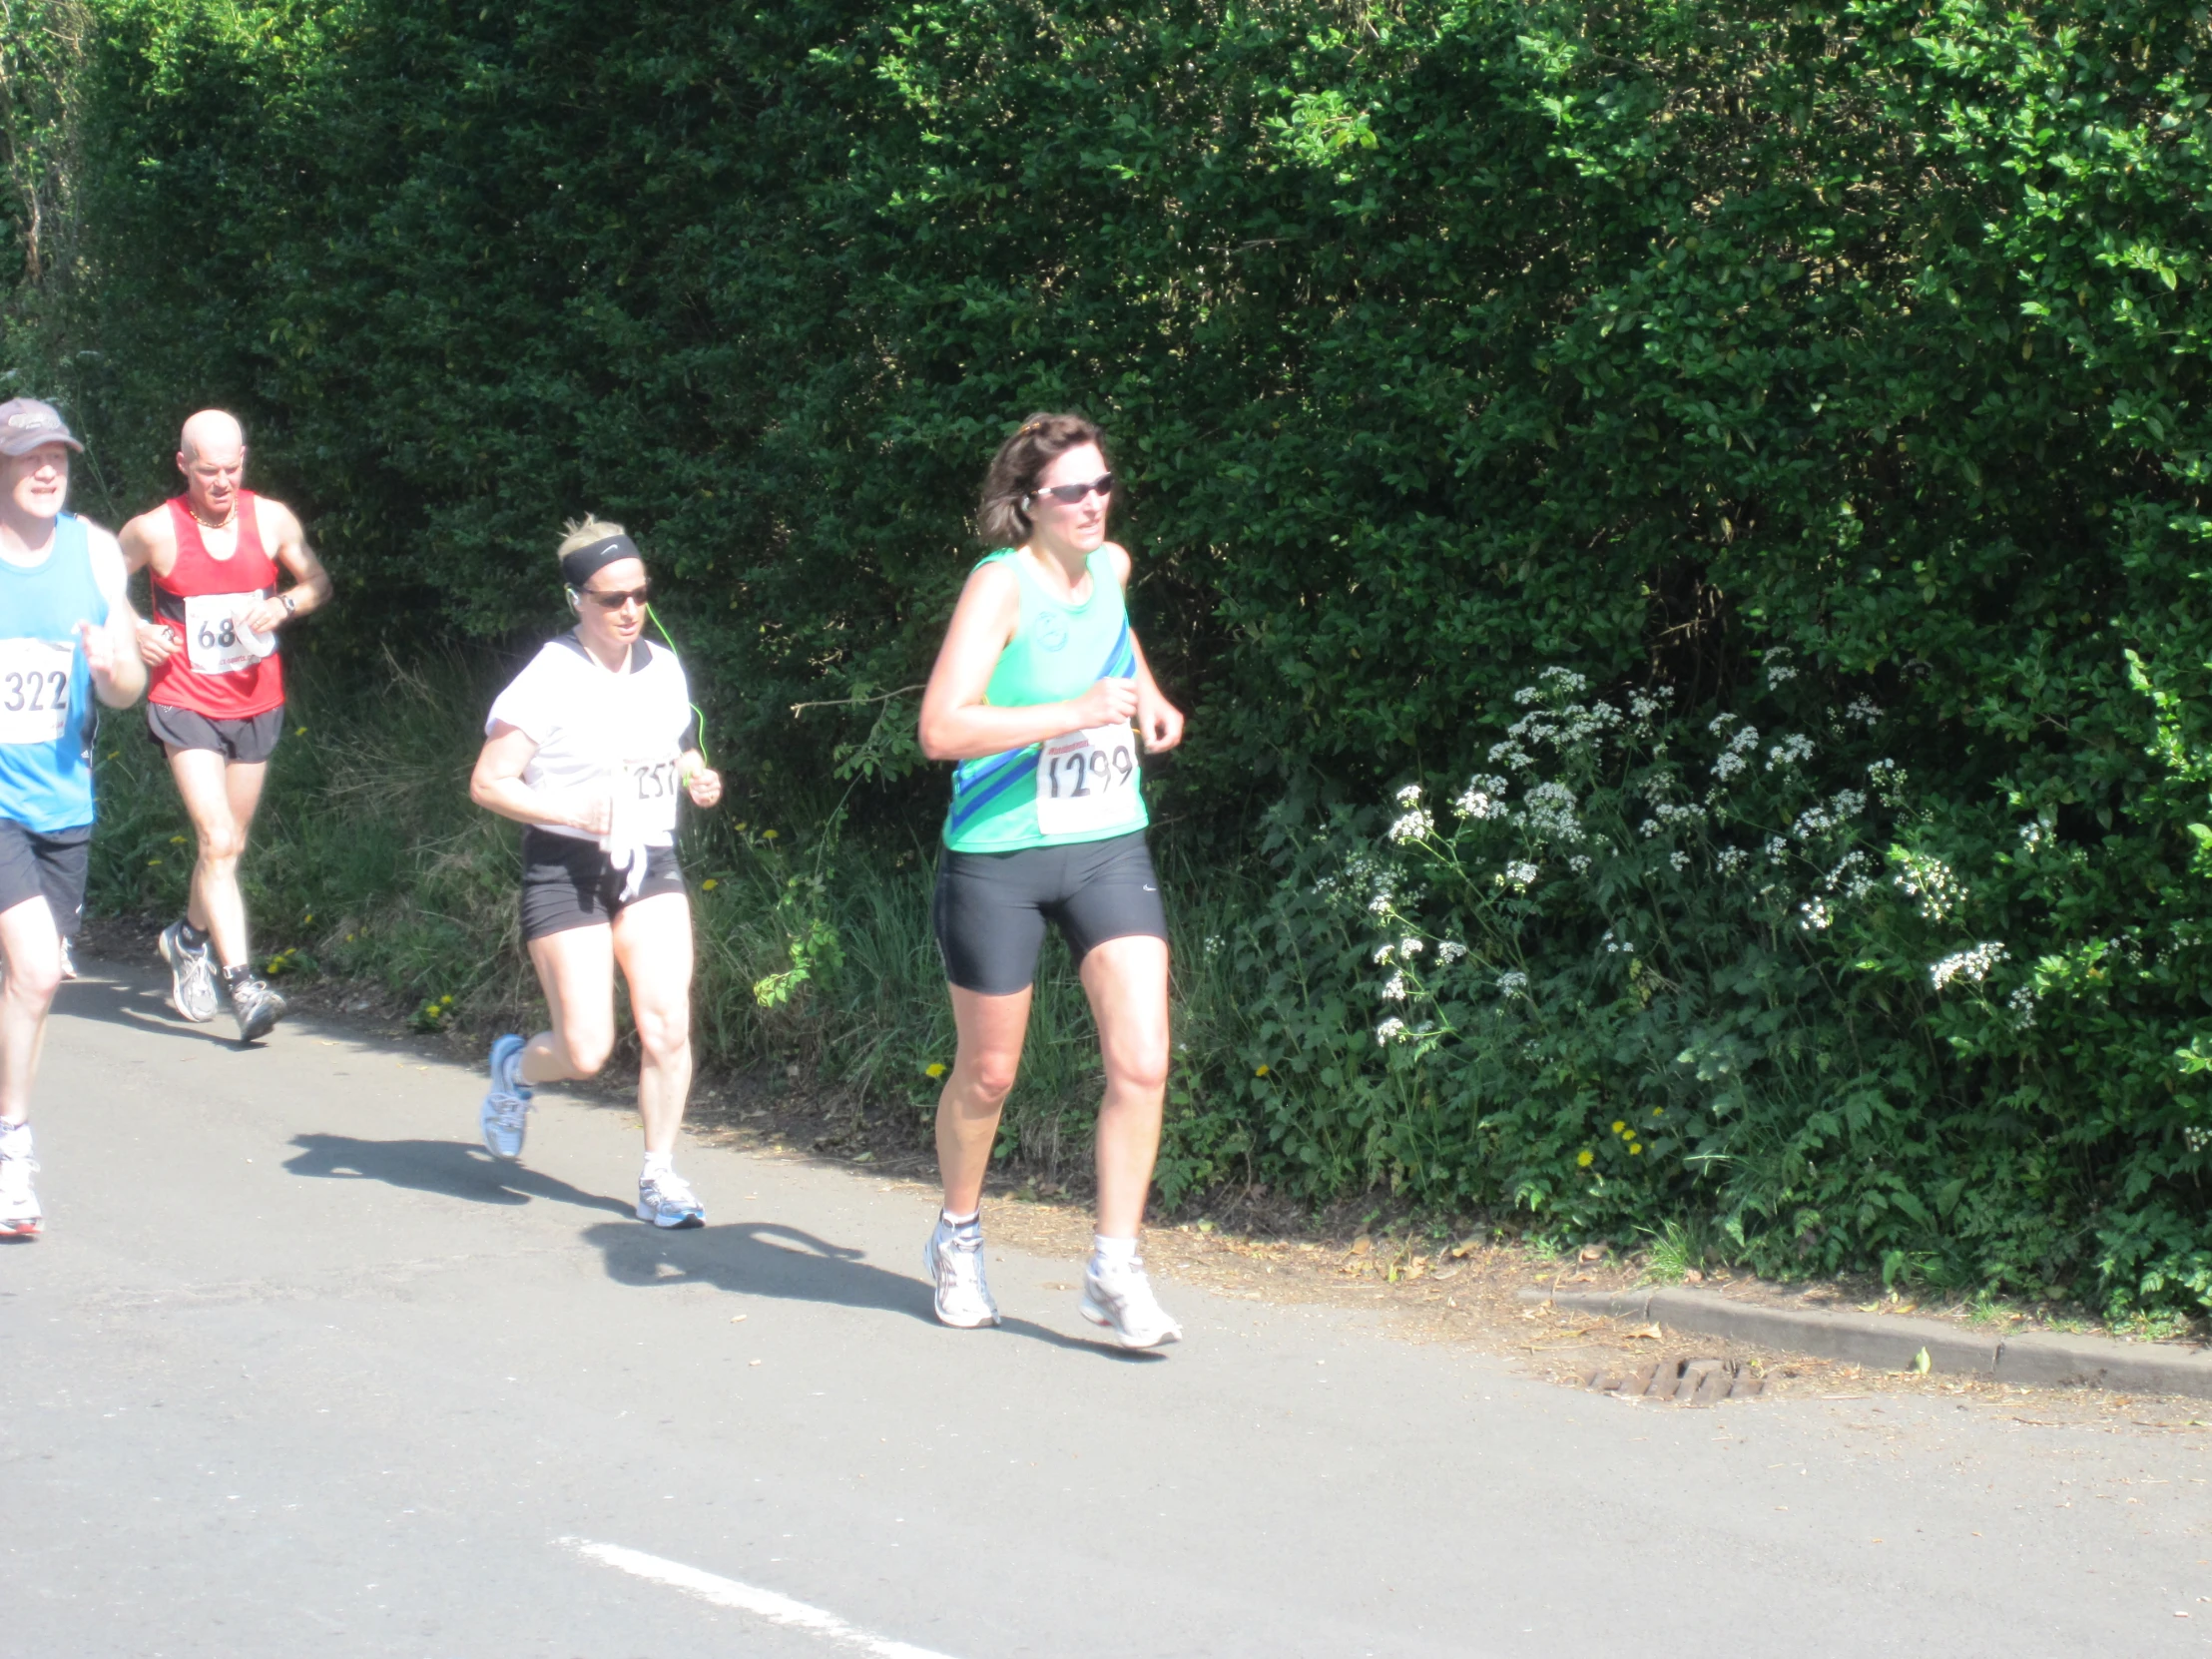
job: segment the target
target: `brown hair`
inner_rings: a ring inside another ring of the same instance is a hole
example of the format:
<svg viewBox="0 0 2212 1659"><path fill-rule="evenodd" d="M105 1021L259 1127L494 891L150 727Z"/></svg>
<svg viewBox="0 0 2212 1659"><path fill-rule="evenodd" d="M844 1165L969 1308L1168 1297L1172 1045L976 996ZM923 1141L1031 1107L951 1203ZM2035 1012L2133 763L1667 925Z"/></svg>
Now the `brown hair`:
<svg viewBox="0 0 2212 1659"><path fill-rule="evenodd" d="M1087 418L1071 413L1033 413L998 449L986 473L978 515L978 530L985 544L992 549L1016 547L1026 540L1032 523L1024 504L1046 467L1063 452L1088 444L1097 446L1111 468L1103 430Z"/></svg>

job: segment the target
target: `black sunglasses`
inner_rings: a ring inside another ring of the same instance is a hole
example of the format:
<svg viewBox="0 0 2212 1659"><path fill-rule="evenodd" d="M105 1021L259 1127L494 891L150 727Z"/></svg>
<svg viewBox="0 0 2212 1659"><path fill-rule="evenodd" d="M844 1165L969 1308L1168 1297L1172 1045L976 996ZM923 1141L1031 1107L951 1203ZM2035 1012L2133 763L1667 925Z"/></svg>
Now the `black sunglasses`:
<svg viewBox="0 0 2212 1659"><path fill-rule="evenodd" d="M633 601L642 608L649 604L651 587L649 583L632 590L618 591L583 590L583 597L604 609L614 611Z"/></svg>
<svg viewBox="0 0 2212 1659"><path fill-rule="evenodd" d="M1032 492L1033 496L1043 496L1065 505L1076 505L1094 491L1102 497L1110 496L1114 482L1113 474L1109 473L1091 482L1041 487Z"/></svg>

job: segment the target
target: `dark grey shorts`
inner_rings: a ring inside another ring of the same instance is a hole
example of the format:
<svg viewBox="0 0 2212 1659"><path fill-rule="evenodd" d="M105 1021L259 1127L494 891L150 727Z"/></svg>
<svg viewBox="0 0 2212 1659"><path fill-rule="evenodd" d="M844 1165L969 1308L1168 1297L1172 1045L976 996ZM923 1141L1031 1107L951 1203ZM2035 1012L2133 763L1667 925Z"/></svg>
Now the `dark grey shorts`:
<svg viewBox="0 0 2212 1659"><path fill-rule="evenodd" d="M1031 986L1048 920L1059 927L1078 963L1093 946L1114 938L1143 935L1167 939L1164 909L1143 830L1099 840L994 853L942 851L937 873L932 919L949 983L981 994L1008 995Z"/></svg>
<svg viewBox="0 0 2212 1659"><path fill-rule="evenodd" d="M259 715L237 719L212 719L189 709L150 703L147 710L150 736L166 749L203 750L221 753L229 764L257 764L269 761L282 732L285 711L282 705Z"/></svg>
<svg viewBox="0 0 2212 1659"><path fill-rule="evenodd" d="M0 818L0 912L33 898L44 896L61 937L73 938L80 928L89 863L89 846L93 829L89 825L41 834L13 821Z"/></svg>
<svg viewBox="0 0 2212 1659"><path fill-rule="evenodd" d="M524 830L521 919L524 941L573 928L608 924L626 905L619 895L625 880L596 842L528 827ZM646 875L640 891L629 903L667 892L686 891L675 848L649 848Z"/></svg>

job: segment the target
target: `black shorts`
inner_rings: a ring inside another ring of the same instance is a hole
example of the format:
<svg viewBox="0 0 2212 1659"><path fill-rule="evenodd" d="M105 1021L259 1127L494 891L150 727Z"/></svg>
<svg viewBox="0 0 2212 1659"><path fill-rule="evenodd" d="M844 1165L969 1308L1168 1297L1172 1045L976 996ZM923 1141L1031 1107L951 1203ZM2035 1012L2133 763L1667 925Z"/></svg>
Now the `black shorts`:
<svg viewBox="0 0 2212 1659"><path fill-rule="evenodd" d="M1031 986L1048 919L1058 925L1078 963L1094 945L1123 936L1167 937L1164 909L1143 830L1105 839L995 853L942 851L935 885L932 920L949 983L985 995L1013 994Z"/></svg>
<svg viewBox="0 0 2212 1659"><path fill-rule="evenodd" d="M525 941L579 927L608 924L626 905L619 895L625 880L596 842L526 827L523 838L522 928ZM629 903L665 893L683 893L686 889L674 847L655 847L648 850L647 872L639 893Z"/></svg>
<svg viewBox="0 0 2212 1659"><path fill-rule="evenodd" d="M88 825L41 834L13 821L0 818L0 912L33 898L44 896L60 936L73 938L80 929L86 887L92 827Z"/></svg>
<svg viewBox="0 0 2212 1659"><path fill-rule="evenodd" d="M258 764L270 761L284 726L284 709L282 705L258 715L237 719L212 719L194 711L162 704L148 704L149 733L156 743L171 749L212 751L223 755L227 764Z"/></svg>

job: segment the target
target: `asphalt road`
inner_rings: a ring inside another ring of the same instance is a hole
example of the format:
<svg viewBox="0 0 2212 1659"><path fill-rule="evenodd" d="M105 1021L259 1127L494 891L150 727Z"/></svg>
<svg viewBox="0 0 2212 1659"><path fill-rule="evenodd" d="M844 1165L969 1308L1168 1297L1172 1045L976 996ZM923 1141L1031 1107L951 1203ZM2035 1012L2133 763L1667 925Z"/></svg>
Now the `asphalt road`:
<svg viewBox="0 0 2212 1659"><path fill-rule="evenodd" d="M918 1270L927 1206L855 1173L696 1146L681 1161L710 1210L706 1230L662 1235L631 1219L638 1139L626 1112L542 1095L523 1168L494 1165L474 1143L478 1074L303 1020L252 1052L170 1017L152 973L64 988L36 1109L47 1236L0 1250L0 1654L643 1658L684 1655L1218 1656L1729 1653L2165 1654L2212 1649L2212 1437L2020 1421L2021 1413L1924 1398L1758 1400L1705 1410L1637 1406L1555 1387L1463 1348L1401 1344L1359 1313L1224 1300L1165 1285L1188 1339L1162 1359L1101 1349L1074 1311L1077 1264L994 1250L990 1273L1008 1325L988 1334L937 1329Z"/></svg>

